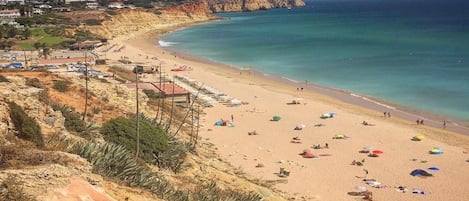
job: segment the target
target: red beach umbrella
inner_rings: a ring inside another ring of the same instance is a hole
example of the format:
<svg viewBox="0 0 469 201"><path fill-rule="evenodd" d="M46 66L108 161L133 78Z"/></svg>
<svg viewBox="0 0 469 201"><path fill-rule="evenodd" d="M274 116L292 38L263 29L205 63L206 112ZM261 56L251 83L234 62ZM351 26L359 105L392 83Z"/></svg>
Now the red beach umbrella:
<svg viewBox="0 0 469 201"><path fill-rule="evenodd" d="M383 154L383 151L381 150L376 149L371 152L374 154Z"/></svg>

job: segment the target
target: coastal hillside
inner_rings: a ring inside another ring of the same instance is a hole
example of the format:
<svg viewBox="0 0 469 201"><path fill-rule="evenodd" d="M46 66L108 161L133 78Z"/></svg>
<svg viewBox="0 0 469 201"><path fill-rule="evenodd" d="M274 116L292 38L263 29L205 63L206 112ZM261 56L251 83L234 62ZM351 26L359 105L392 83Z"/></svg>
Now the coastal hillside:
<svg viewBox="0 0 469 201"><path fill-rule="evenodd" d="M101 25L82 27L85 29L101 37L109 39L130 38L140 34L154 31L159 33L174 29L178 27L185 26L194 23L206 21L215 19L206 8L206 4L201 2L196 3L187 3L176 6L163 9L155 10L131 9L121 10L110 12L104 12L100 14L105 16ZM76 14L82 15L85 13L81 12Z"/></svg>
<svg viewBox="0 0 469 201"><path fill-rule="evenodd" d="M211 11L216 13L225 12L231 12L250 11L263 10L275 8L287 8L303 6L306 4L301 0L207 0L209 7Z"/></svg>
<svg viewBox="0 0 469 201"><path fill-rule="evenodd" d="M101 134L101 127L113 119L131 117L135 106L135 92L121 84L127 72L121 72L112 77L98 79L93 77L89 81L87 103L90 109L85 122L81 122L81 114L84 110L85 100L85 80L79 73L67 72L62 68L53 72L47 71L0 71L0 114L0 166L1 200L69 200L78 201L87 200L104 201L125 200L129 201L154 200L197 200L201 197L211 198L206 200L230 199L235 200L258 200L262 198L269 200L286 200L283 196L269 189L275 181L257 181L247 179L241 171L232 167L218 157L210 143L201 139L196 150L185 152L177 157L172 153L168 153L171 159L158 161L166 164L166 168L161 165L143 164L132 159L136 155L129 155L124 148L107 143L106 135ZM150 97L140 92L140 110L144 116L154 115L155 111ZM187 130L189 125L186 123L177 141L189 141ZM95 66L101 71L111 73L112 66ZM179 117L172 122L181 122L180 112L175 111L174 115ZM177 161L179 165L170 164Z"/></svg>
<svg viewBox="0 0 469 201"><path fill-rule="evenodd" d="M204 22L218 19L211 13L247 11L252 11L279 8L287 8L292 7L303 6L306 4L301 0L208 0L206 1L189 2L174 6L149 10L139 9L116 10L111 12L97 11L83 12L85 11L66 13L65 15L70 18L75 19L84 19L92 17L102 21L101 25L87 26L80 27L103 38L109 39L130 38L134 37L139 34L151 32L162 33L181 27L196 23Z"/></svg>

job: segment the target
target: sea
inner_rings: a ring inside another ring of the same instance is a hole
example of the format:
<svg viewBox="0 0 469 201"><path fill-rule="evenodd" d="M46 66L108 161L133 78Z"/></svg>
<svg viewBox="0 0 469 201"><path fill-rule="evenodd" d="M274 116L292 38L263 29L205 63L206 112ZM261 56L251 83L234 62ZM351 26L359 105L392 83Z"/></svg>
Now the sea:
<svg viewBox="0 0 469 201"><path fill-rule="evenodd" d="M189 27L171 33L159 39L159 44L165 48L222 63L238 68L250 68L263 73L283 77L300 82L306 81L320 85L383 101L414 110L435 114L465 123L469 121L469 1L459 0L306 0L306 7L299 7L258 11L215 14L224 20Z"/></svg>

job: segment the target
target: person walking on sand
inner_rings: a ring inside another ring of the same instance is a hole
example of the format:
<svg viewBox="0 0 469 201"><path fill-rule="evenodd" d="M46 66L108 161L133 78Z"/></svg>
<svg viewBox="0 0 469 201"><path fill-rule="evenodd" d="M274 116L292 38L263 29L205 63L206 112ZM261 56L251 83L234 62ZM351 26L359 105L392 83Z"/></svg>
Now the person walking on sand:
<svg viewBox="0 0 469 201"><path fill-rule="evenodd" d="M366 179L368 174L369 173L367 169L363 169L363 170L365 173L364 179Z"/></svg>
<svg viewBox="0 0 469 201"><path fill-rule="evenodd" d="M231 121L234 122L234 117L232 113L231 116Z"/></svg>
<svg viewBox="0 0 469 201"><path fill-rule="evenodd" d="M444 120L443 123L443 128L446 128L446 120Z"/></svg>
<svg viewBox="0 0 469 201"><path fill-rule="evenodd" d="M424 120L422 120L424 119L420 120L420 125L424 125Z"/></svg>
<svg viewBox="0 0 469 201"><path fill-rule="evenodd" d="M390 117L391 117L391 113L389 112L387 112L387 116Z"/></svg>
<svg viewBox="0 0 469 201"><path fill-rule="evenodd" d="M416 121L417 125L420 125L420 122L418 118Z"/></svg>

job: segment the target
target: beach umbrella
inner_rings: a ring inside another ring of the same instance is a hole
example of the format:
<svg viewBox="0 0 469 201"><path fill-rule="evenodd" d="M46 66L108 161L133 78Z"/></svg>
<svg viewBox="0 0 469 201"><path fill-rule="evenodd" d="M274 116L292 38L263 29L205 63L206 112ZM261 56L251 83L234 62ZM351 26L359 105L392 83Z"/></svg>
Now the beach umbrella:
<svg viewBox="0 0 469 201"><path fill-rule="evenodd" d="M427 169L435 171L441 170L437 167L436 167L432 166L434 167L430 167Z"/></svg>
<svg viewBox="0 0 469 201"><path fill-rule="evenodd" d="M360 153L369 153L372 149L373 151L373 147L369 146L366 146L361 149L363 150L360 150Z"/></svg>
<svg viewBox="0 0 469 201"><path fill-rule="evenodd" d="M371 152L374 154L378 154L376 155L380 154L383 154L383 151L381 150L376 149Z"/></svg>
<svg viewBox="0 0 469 201"><path fill-rule="evenodd" d="M373 148L372 146L365 146L365 148L364 146L362 150L366 151L370 151L374 149Z"/></svg>
<svg viewBox="0 0 469 201"><path fill-rule="evenodd" d="M417 135L419 136L414 136L413 139L415 141L420 141L424 139L425 137L422 135Z"/></svg>
<svg viewBox="0 0 469 201"><path fill-rule="evenodd" d="M341 134L338 134L333 137L335 139L343 139L345 136Z"/></svg>
<svg viewBox="0 0 469 201"><path fill-rule="evenodd" d="M439 149L435 148L431 150L430 153L433 154L442 154L442 151Z"/></svg>
<svg viewBox="0 0 469 201"><path fill-rule="evenodd" d="M279 116L273 116L272 120L274 121L278 121L282 118Z"/></svg>

